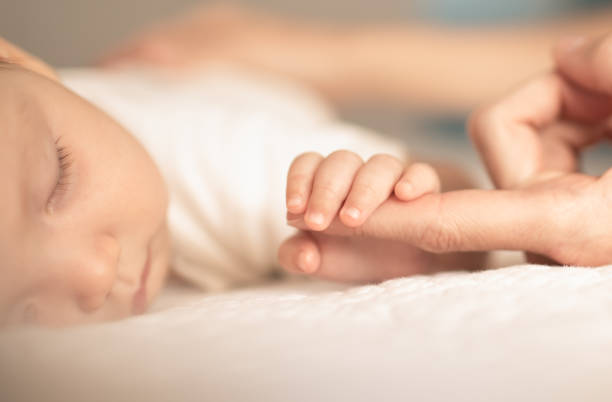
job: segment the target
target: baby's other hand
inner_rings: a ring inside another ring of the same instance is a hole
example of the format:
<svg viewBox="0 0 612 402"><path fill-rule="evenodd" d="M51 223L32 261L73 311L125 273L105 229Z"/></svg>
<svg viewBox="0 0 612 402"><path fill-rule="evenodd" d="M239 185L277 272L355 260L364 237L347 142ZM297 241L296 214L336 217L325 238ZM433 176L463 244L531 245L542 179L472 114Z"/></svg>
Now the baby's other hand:
<svg viewBox="0 0 612 402"><path fill-rule="evenodd" d="M306 225L311 231L324 231L337 215L343 224L349 227L357 227L363 224L374 210L392 195L403 201L411 201L423 195L440 191L440 180L435 170L428 164L416 163L406 166L404 162L392 156L384 154L373 155L366 163L353 152L341 150L324 157L316 153L306 153L295 158L289 170L287 181L286 202L288 213L288 220L303 218Z"/></svg>

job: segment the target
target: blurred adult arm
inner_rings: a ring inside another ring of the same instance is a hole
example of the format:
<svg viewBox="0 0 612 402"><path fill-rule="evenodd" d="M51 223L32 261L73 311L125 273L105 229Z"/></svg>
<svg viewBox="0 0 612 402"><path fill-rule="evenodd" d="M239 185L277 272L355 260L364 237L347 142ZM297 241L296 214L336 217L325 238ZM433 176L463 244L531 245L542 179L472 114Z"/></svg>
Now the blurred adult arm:
<svg viewBox="0 0 612 402"><path fill-rule="evenodd" d="M453 27L412 22L403 25L383 24L327 24L257 13L250 10L228 6L198 8L147 29L126 42L104 58L103 63L108 66L138 62L177 68L187 68L215 62L230 62L259 71L291 77L309 85L339 104L374 103L385 106L404 107L433 112L465 113L484 101L498 96L517 83L536 72L551 67L550 49L559 37L569 34L593 35L605 32L612 25L612 10L602 10L565 19L518 25L475 27Z"/></svg>

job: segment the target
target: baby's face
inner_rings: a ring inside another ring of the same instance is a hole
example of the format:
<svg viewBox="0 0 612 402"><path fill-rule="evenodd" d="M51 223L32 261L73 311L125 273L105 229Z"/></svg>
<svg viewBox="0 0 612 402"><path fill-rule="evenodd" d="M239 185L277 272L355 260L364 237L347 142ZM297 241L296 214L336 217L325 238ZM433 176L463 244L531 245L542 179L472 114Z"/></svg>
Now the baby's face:
<svg viewBox="0 0 612 402"><path fill-rule="evenodd" d="M7 325L25 323L58 326L122 318L143 311L162 285L168 268L169 244L166 222L167 193L159 171L141 145L119 125L106 115L53 80L20 67L1 65L0 70L0 180L2 187L0 198L0 323Z"/></svg>

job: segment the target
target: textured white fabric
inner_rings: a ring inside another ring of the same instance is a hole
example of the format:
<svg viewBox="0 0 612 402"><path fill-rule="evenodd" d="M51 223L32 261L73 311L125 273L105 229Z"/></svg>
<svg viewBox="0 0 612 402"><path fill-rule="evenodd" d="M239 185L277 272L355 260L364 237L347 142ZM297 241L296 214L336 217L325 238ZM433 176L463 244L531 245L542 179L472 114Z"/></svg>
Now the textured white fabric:
<svg viewBox="0 0 612 402"><path fill-rule="evenodd" d="M449 273L435 276L398 279L375 286L349 288L313 283L290 284L210 295L194 293L185 299L174 299L180 306L120 322L60 331L25 330L0 334L0 399L14 401L352 401L609 401L612 397L612 267L593 269L522 266L476 273Z"/></svg>
<svg viewBox="0 0 612 402"><path fill-rule="evenodd" d="M277 248L281 241L291 233L285 222L284 194L286 174L293 157L307 151L317 151L326 154L338 149L351 149L365 158L382 151L404 158L406 152L398 143L355 127L337 122L323 103L303 90L283 83L232 72L214 70L186 78L166 77L141 71L116 71L77 70L64 72L63 77L68 86L112 115L139 138L159 165L170 189L169 224L175 252L171 267L185 278L208 290L219 290L262 280L275 269Z"/></svg>

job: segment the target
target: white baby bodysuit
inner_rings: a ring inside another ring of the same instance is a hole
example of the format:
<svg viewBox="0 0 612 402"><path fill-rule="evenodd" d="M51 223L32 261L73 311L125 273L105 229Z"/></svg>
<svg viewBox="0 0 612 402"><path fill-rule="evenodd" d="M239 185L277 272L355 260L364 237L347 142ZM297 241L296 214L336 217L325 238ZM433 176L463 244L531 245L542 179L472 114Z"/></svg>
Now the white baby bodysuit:
<svg viewBox="0 0 612 402"><path fill-rule="evenodd" d="M286 225L284 200L286 175L292 159L304 151L316 151L325 155L337 149L350 149L365 158L383 151L404 158L406 152L398 143L355 127L338 122L325 104L303 89L285 82L224 69L211 70L187 77L171 77L141 70L102 71L98 70L67 70L62 72L63 81L67 86L111 115L139 139L158 164L170 190L169 224L173 245L172 269L180 276L207 290L221 290L262 280L277 270L276 251L282 240L295 230Z"/></svg>

